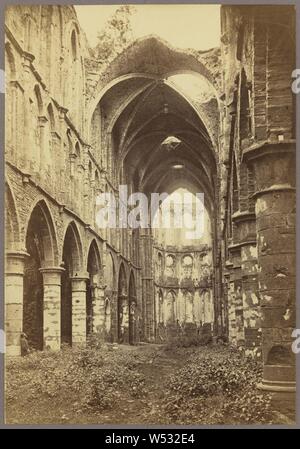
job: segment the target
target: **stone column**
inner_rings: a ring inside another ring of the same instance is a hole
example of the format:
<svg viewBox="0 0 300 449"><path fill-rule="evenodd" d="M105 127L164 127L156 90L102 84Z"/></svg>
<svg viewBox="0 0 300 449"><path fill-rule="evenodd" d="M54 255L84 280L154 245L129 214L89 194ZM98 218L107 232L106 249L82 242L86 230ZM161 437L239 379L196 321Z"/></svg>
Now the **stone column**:
<svg viewBox="0 0 300 449"><path fill-rule="evenodd" d="M246 355L251 355L257 358L261 358L261 329L258 286L257 271L258 273L256 236L256 219L255 214L248 211L234 213L232 218L234 222L238 238L241 254L242 297L243 309L244 334L245 340L245 351Z"/></svg>
<svg viewBox="0 0 300 449"><path fill-rule="evenodd" d="M262 325L262 343L264 372L261 388L275 392L284 392L291 393L295 391L295 356L292 351L292 332L296 325L295 280L296 261L295 252L295 215L296 211L295 184L295 142L283 142L282 143L266 144L248 149L245 155L246 161L253 164L255 174L257 190L255 196L256 221L258 252L259 278L259 290L261 303Z"/></svg>
<svg viewBox="0 0 300 449"><path fill-rule="evenodd" d="M20 340L20 336L23 326L23 289L24 267L25 258L30 255L23 251L8 251L6 254L5 279L5 321L6 343L6 355L13 356L21 355Z"/></svg>
<svg viewBox="0 0 300 449"><path fill-rule="evenodd" d="M119 296L118 299L119 303L119 307L118 314L119 312L118 321L118 339L120 343L128 343L129 341L129 313L128 300L128 296L123 294L123 295Z"/></svg>
<svg viewBox="0 0 300 449"><path fill-rule="evenodd" d="M235 298L234 288L233 273L233 264L230 260L226 262L226 267L228 271L228 291L227 289L228 297L228 334L229 342L234 345L236 345L236 321Z"/></svg>
<svg viewBox="0 0 300 449"><path fill-rule="evenodd" d="M237 346L244 346L245 337L244 332L243 308L242 291L242 285L241 262L241 251L239 245L235 244L229 247L230 258L232 265L230 272L230 287L231 309L231 313L232 317L235 317L235 336L235 341Z"/></svg>
<svg viewBox="0 0 300 449"><path fill-rule="evenodd" d="M46 127L48 123L48 118L45 116L39 116L38 119L39 132L40 132L39 148L40 152L39 157L39 162L37 168L36 166L36 170L40 173L40 170L46 170L46 168L50 163L50 156L49 151L47 147L48 146L48 142L46 142Z"/></svg>
<svg viewBox="0 0 300 449"><path fill-rule="evenodd" d="M118 313L118 291L114 288L111 293L111 311L110 309L111 315L111 328L112 338L114 342L118 342L118 324L119 320Z"/></svg>
<svg viewBox="0 0 300 449"><path fill-rule="evenodd" d="M88 276L79 276L71 278L72 292L72 346L82 345L86 345L86 302L87 282Z"/></svg>
<svg viewBox="0 0 300 449"><path fill-rule="evenodd" d="M229 291L230 273L228 269L229 267L230 269L230 264L228 268L226 263L225 262L225 267L223 275L223 281L224 279L223 288L223 292L224 296L223 301L223 308L224 306L223 313L224 313L222 335L223 336L229 337Z"/></svg>
<svg viewBox="0 0 300 449"><path fill-rule="evenodd" d="M143 262L142 274L142 278L143 318L143 334L147 341L152 342L155 340L155 309L154 286L154 282L152 270L152 251L153 241L152 236L150 230L141 229L140 249L141 259Z"/></svg>
<svg viewBox="0 0 300 449"><path fill-rule="evenodd" d="M60 267L50 267L48 268L41 268L40 271L43 277L43 290L44 294L43 298L44 316L43 315L44 323L44 328L43 332L44 336L44 349L59 350L61 345L61 275L64 269Z"/></svg>
<svg viewBox="0 0 300 449"><path fill-rule="evenodd" d="M104 288L96 286L95 285L93 289L93 294L92 303L93 313L92 311L93 317L93 332L96 333L105 333L105 305Z"/></svg>

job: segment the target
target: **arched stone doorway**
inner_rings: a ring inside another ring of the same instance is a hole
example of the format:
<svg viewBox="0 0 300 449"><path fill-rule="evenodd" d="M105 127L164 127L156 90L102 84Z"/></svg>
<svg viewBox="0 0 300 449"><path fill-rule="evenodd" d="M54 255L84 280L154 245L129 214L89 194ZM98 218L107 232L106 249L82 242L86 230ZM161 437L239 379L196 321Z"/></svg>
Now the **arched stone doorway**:
<svg viewBox="0 0 300 449"><path fill-rule="evenodd" d="M176 297L174 292L173 291L169 291L167 294L165 304L165 320L167 325L173 325L175 322L175 303Z"/></svg>
<svg viewBox="0 0 300 449"><path fill-rule="evenodd" d="M118 287L118 303L117 307L118 327L118 341L121 343L128 342L128 333L129 321L127 289L127 285L125 269L122 262L119 270Z"/></svg>
<svg viewBox="0 0 300 449"><path fill-rule="evenodd" d="M24 276L23 326L23 332L27 335L30 347L41 351L45 346L56 347L56 343L59 338L59 334L57 331L56 321L58 308L57 305L59 289L54 288L52 294L47 286L54 285L54 281L49 282L49 267L51 267L51 275L53 275L56 258L57 258L55 233L51 217L46 203L42 200L36 204L30 216L27 228L26 237L26 247L28 255L25 259ZM58 267L57 273L61 272ZM50 317L53 312L53 318Z"/></svg>
<svg viewBox="0 0 300 449"><path fill-rule="evenodd" d="M87 281L86 300L86 331L87 337L96 332L101 333L103 329L104 319L104 305L103 290L101 290L101 262L98 247L95 240L93 240L90 245L88 254L87 269L89 276Z"/></svg>
<svg viewBox="0 0 300 449"><path fill-rule="evenodd" d="M62 276L61 314L61 343L71 345L75 342L80 342L85 341L86 335L86 280L79 271L82 266L82 247L79 233L74 221L68 225L65 235L63 247L63 265L65 270Z"/></svg>
<svg viewBox="0 0 300 449"><path fill-rule="evenodd" d="M136 343L137 339L137 304L136 289L135 280L133 272L132 271L130 275L129 286L129 293L128 297L129 301L129 344L132 344Z"/></svg>
<svg viewBox="0 0 300 449"><path fill-rule="evenodd" d="M163 291L160 287L156 292L156 341L161 342L165 341L166 335L165 321L164 310L164 298ZM162 257L160 253L161 259Z"/></svg>
<svg viewBox="0 0 300 449"><path fill-rule="evenodd" d="M105 312L104 310L105 318L105 339L111 342L118 339L118 318L117 295L118 293L116 285L116 276L115 267L112 255L109 251L106 257L106 262L104 272L105 296Z"/></svg>
<svg viewBox="0 0 300 449"><path fill-rule="evenodd" d="M159 289L158 296L158 323L163 325L164 323L164 306L163 293L161 289Z"/></svg>

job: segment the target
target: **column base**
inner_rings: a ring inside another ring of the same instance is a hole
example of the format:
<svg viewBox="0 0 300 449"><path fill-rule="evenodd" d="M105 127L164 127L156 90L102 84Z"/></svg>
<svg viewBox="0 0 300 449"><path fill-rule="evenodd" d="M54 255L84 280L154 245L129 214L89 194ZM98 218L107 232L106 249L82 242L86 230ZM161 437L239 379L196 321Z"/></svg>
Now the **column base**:
<svg viewBox="0 0 300 449"><path fill-rule="evenodd" d="M264 370L263 379L259 387L261 390L273 392L294 393L296 392L295 369L295 367L286 365L265 365Z"/></svg>
<svg viewBox="0 0 300 449"><path fill-rule="evenodd" d="M272 408L293 422L295 422L296 414L296 382L292 381L272 381L264 380L259 384L257 386L259 390L269 393L271 396L271 402Z"/></svg>
<svg viewBox="0 0 300 449"><path fill-rule="evenodd" d="M289 381L272 381L264 380L259 384L257 385L258 389L262 390L263 391L267 391L277 393L295 393L296 391L296 382L292 381L288 382Z"/></svg>

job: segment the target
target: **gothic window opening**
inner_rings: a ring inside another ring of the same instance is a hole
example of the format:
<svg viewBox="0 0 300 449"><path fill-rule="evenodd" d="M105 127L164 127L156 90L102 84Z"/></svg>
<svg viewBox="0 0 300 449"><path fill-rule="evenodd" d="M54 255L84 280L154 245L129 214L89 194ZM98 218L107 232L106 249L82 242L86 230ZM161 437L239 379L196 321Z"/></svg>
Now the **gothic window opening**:
<svg viewBox="0 0 300 449"><path fill-rule="evenodd" d="M73 30L71 34L71 49L72 59L74 63L76 61L78 56L77 43L77 35L75 30Z"/></svg>

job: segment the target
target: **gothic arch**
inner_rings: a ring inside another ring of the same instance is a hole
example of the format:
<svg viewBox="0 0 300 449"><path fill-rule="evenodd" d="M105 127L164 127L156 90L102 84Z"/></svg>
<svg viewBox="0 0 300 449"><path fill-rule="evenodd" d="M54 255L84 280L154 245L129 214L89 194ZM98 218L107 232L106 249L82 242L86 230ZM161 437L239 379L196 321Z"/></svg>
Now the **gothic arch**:
<svg viewBox="0 0 300 449"><path fill-rule="evenodd" d="M174 290L169 290L166 295L165 300L165 319L166 323L173 324L174 324L175 320L175 310L176 292L175 294Z"/></svg>
<svg viewBox="0 0 300 449"><path fill-rule="evenodd" d="M115 262L111 252L109 250L106 256L106 262L104 270L104 282L106 286L106 290L110 292L111 293L115 290L116 286L116 275Z"/></svg>
<svg viewBox="0 0 300 449"><path fill-rule="evenodd" d="M67 226L63 242L62 258L63 262L64 271L62 275L61 300L61 343L71 345L72 341L72 278L80 277L83 267L83 263L82 242L76 223L72 220Z"/></svg>
<svg viewBox="0 0 300 449"><path fill-rule="evenodd" d="M214 88L217 93L219 89L216 82L212 74L207 67L190 53L173 48L170 44L159 37L154 35L150 35L136 40L119 55L115 58L104 73L102 73L94 92L93 98L94 110L103 95L103 87L117 78L128 76L128 74L145 74L151 75L155 78L164 78L183 71L188 71L204 76ZM149 47L152 47L158 59L157 65L153 66L149 61Z"/></svg>
<svg viewBox="0 0 300 449"><path fill-rule="evenodd" d="M75 221L70 221L67 226L64 237L64 247L68 239L71 245L70 249L72 255L71 272L73 276L77 276L82 270L83 266L83 249L81 236Z"/></svg>
<svg viewBox="0 0 300 449"><path fill-rule="evenodd" d="M98 245L95 239L93 239L90 243L88 247L87 258L87 265L89 265L89 259L91 259L90 271L92 274L96 274L101 272L102 266L100 252Z"/></svg>
<svg viewBox="0 0 300 449"><path fill-rule="evenodd" d="M118 281L118 287L117 310L118 335L118 341L121 343L125 341L127 336L128 326L128 287L126 274L125 267L122 261L119 268Z"/></svg>
<svg viewBox="0 0 300 449"><path fill-rule="evenodd" d="M101 275L102 270L101 265L101 261L99 249L95 239L90 242L87 258L87 271L89 275L87 280L86 299L86 330L87 336L96 330L94 321L95 317L94 303L96 299L97 295L97 289L100 285Z"/></svg>
<svg viewBox="0 0 300 449"><path fill-rule="evenodd" d="M163 291L160 287L157 293L158 297L157 295L158 302L157 304L158 310L158 324L164 324L164 298Z"/></svg>
<svg viewBox="0 0 300 449"><path fill-rule="evenodd" d="M136 342L137 338L136 320L137 310L136 282L135 277L133 270L131 270L129 280L128 292L129 312L129 344L133 344Z"/></svg>
<svg viewBox="0 0 300 449"><path fill-rule="evenodd" d="M36 103L37 109L38 111L38 115L41 116L44 114L44 108L42 96L40 87L37 83L34 87L34 91Z"/></svg>
<svg viewBox="0 0 300 449"><path fill-rule="evenodd" d="M28 216L28 220L25 226L26 231L25 235L25 239L31 224L32 224L32 220L36 220L39 217L41 221L38 222L38 230L42 240L43 248L43 257L41 260L43 266L56 266L58 263L58 251L57 236L53 218L49 207L44 199L39 199L33 206Z"/></svg>
<svg viewBox="0 0 300 449"><path fill-rule="evenodd" d="M24 275L23 321L23 330L26 334L32 347L39 350L43 349L44 340L43 336L44 308L43 294L44 296L43 281L41 270L42 268L53 267L57 265L58 261L57 241L53 221L48 207L45 200L39 200L34 206L30 214L26 228L25 241L26 248L28 255L25 260Z"/></svg>
<svg viewBox="0 0 300 449"><path fill-rule="evenodd" d="M125 266L123 262L121 262L119 267L118 284L118 291L121 295L126 296L128 292L127 283L127 278L126 273Z"/></svg>

